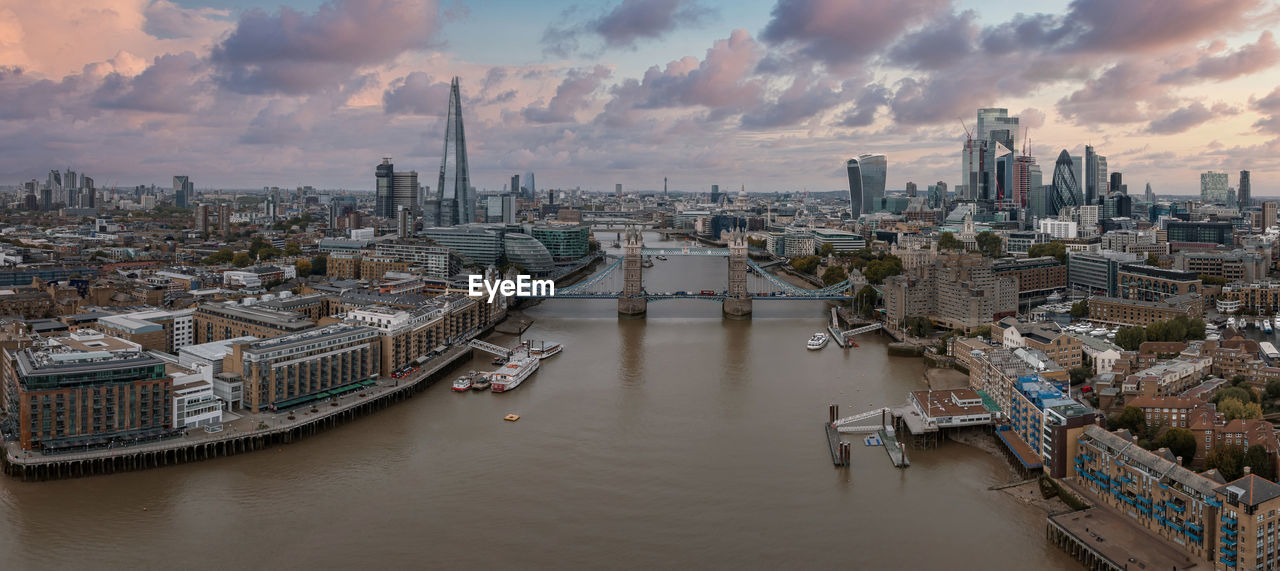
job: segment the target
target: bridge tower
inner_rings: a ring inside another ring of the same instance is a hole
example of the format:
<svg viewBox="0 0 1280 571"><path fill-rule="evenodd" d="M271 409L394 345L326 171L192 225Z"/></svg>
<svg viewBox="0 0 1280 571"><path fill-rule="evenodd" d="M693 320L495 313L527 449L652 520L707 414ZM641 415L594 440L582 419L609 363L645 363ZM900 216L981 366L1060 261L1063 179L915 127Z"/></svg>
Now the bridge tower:
<svg viewBox="0 0 1280 571"><path fill-rule="evenodd" d="M647 301L644 295L642 278L643 240L640 230L628 229L625 234L623 245L623 256L622 267L624 282L623 288L618 299L618 312L623 315L642 316L647 312Z"/></svg>
<svg viewBox="0 0 1280 571"><path fill-rule="evenodd" d="M729 234L728 241L729 254L728 263L728 288L723 304L723 313L730 316L750 316L752 312L752 299L747 287L748 248L745 233L739 230L734 230Z"/></svg>

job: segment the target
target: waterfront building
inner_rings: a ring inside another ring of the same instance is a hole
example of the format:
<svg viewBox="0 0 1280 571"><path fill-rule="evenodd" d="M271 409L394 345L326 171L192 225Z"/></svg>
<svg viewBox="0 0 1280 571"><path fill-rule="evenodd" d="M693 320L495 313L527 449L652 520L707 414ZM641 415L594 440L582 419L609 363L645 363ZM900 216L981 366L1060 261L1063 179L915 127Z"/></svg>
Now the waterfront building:
<svg viewBox="0 0 1280 571"><path fill-rule="evenodd" d="M1041 352L1050 360L1065 369L1075 368L1082 365L1082 343L1080 339L1065 332L1058 323L1037 321L1027 322L1021 321L1014 317L1007 317L992 323L991 329L993 341L1008 349L1025 348Z"/></svg>
<svg viewBox="0 0 1280 571"><path fill-rule="evenodd" d="M224 358L223 372L238 375L244 390L244 406L252 411L289 409L343 390L361 386L375 380L379 374L381 348L378 331L369 327L341 323L256 341L240 341L232 344L231 353Z"/></svg>
<svg viewBox="0 0 1280 571"><path fill-rule="evenodd" d="M1106 296L1094 296L1089 298L1088 308L1090 321L1111 326L1146 326L1157 321L1166 321L1181 315L1192 319L1202 317L1204 312L1204 298L1199 294L1185 294L1170 297L1157 301L1145 301Z"/></svg>
<svg viewBox="0 0 1280 571"><path fill-rule="evenodd" d="M1034 258L1006 258L993 260L992 270L995 275L1012 277L1016 280L1019 299L1024 300L1038 299L1047 296L1056 291L1065 289L1067 285L1067 266L1050 255Z"/></svg>
<svg viewBox="0 0 1280 571"><path fill-rule="evenodd" d="M221 402L215 394L210 368L209 372L202 370L189 374L177 373L172 376L172 392L173 424L176 429L183 429L221 425L223 408Z"/></svg>
<svg viewBox="0 0 1280 571"><path fill-rule="evenodd" d="M193 322L196 334L196 343L205 343L238 337L251 336L264 339L302 331L314 327L316 323L296 313L288 312L231 303L205 303L198 306L193 315Z"/></svg>
<svg viewBox="0 0 1280 571"><path fill-rule="evenodd" d="M1280 282L1267 280L1244 283L1229 284L1222 287L1221 296L1218 301L1217 310L1222 313L1231 313L1242 309L1263 314L1273 314L1280 311Z"/></svg>
<svg viewBox="0 0 1280 571"><path fill-rule="evenodd" d="M933 264L921 268L917 274L895 276L886 280L883 290L887 318L890 323L901 323L906 317L925 316L939 326L967 332L1017 311L1018 289L1017 280L1008 276L997 276L993 271L992 261L979 254L948 254L937 258Z"/></svg>
<svg viewBox="0 0 1280 571"><path fill-rule="evenodd" d="M138 344L88 329L81 329L66 336L43 339L33 346L12 350L4 349L7 375L11 375L14 392L8 411L15 416L19 441L23 449L47 451L163 437L173 429L172 380L165 372L164 362L150 355Z"/></svg>
<svg viewBox="0 0 1280 571"><path fill-rule="evenodd" d="M953 351L958 363L966 363L969 371L969 387L990 398L1000 412L1000 418L1007 419L1012 403L1017 378L1035 373L1026 362L1010 350L980 342L973 343L966 341L957 340L953 347Z"/></svg>
<svg viewBox="0 0 1280 571"><path fill-rule="evenodd" d="M381 349L379 355L382 374L387 375L407 365L424 362L432 355L443 351L448 345L482 324L490 322L490 318L481 312L491 305L485 299L480 301L456 294L447 294L436 298L430 303L408 310L374 306L348 311L345 315L345 322L374 328L378 332Z"/></svg>
<svg viewBox="0 0 1280 571"><path fill-rule="evenodd" d="M530 229L530 235L541 243L554 259L577 259L587 255L590 248L591 233L589 225L577 224L536 225Z"/></svg>
<svg viewBox="0 0 1280 571"><path fill-rule="evenodd" d="M908 402L922 421L925 426L944 428L971 426L990 424L994 417L993 411L985 405L981 394L971 389L960 388L939 390L915 391L908 393Z"/></svg>
<svg viewBox="0 0 1280 571"><path fill-rule="evenodd" d="M1173 296L1202 293L1203 285L1196 272L1155 267L1142 264L1124 264L1117 273L1118 289L1119 297L1145 301L1159 301Z"/></svg>
<svg viewBox="0 0 1280 571"><path fill-rule="evenodd" d="M554 260L542 243L527 234L512 232L506 232L503 238L503 244L507 260L530 275L537 276L546 276L555 270Z"/></svg>
<svg viewBox="0 0 1280 571"><path fill-rule="evenodd" d="M1033 451L1041 462L1045 473L1057 479L1066 476L1072 458L1071 449L1074 441L1086 426L1094 425L1101 417L1100 413L1066 395L1053 383L1046 380L1039 375L1026 375L1018 378L1010 394L1011 400L1008 417L1011 435L1002 432L998 435L1007 442L1012 438L1016 438Z"/></svg>
<svg viewBox="0 0 1280 571"><path fill-rule="evenodd" d="M468 263L483 266L497 265L499 258L504 254L503 237L505 230L502 226L470 224L445 227L425 228L421 234L439 244L455 251Z"/></svg>
<svg viewBox="0 0 1280 571"><path fill-rule="evenodd" d="M783 257L791 258L814 255L817 248L817 242L811 233L805 232L797 232L789 230L783 237Z"/></svg>
<svg viewBox="0 0 1280 571"><path fill-rule="evenodd" d="M365 279L380 279L388 271L404 271L410 266L421 268L429 277L442 278L452 277L462 270L462 261L450 248L415 240L380 241L373 247L377 257L398 262L406 262L395 267L386 266L380 273L370 274L364 272L364 262L362 259L361 276Z"/></svg>
<svg viewBox="0 0 1280 571"><path fill-rule="evenodd" d="M850 203L852 219L856 219L865 214L869 214L876 211L884 194L887 175L887 161L885 156L880 154L864 154L855 158L849 159L846 164L850 188Z"/></svg>
<svg viewBox="0 0 1280 571"><path fill-rule="evenodd" d="M1072 288L1113 297L1119 297L1119 271L1125 265L1139 262L1139 255L1114 252L1069 252L1067 266L1067 284Z"/></svg>

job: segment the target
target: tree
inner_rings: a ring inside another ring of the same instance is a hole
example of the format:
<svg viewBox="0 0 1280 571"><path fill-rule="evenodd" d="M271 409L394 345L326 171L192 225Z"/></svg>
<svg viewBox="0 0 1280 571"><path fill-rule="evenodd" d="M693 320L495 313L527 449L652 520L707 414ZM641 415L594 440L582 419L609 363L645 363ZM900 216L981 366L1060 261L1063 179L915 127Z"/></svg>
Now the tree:
<svg viewBox="0 0 1280 571"><path fill-rule="evenodd" d="M1229 282L1225 277L1209 275L1210 274L1198 274L1198 279L1200 279L1204 285L1225 285Z"/></svg>
<svg viewBox="0 0 1280 571"><path fill-rule="evenodd" d="M1131 327L1122 327L1116 332L1115 343L1125 351L1136 351L1142 343L1146 341L1145 333L1145 329L1139 326L1133 326Z"/></svg>
<svg viewBox="0 0 1280 571"><path fill-rule="evenodd" d="M1270 480L1275 480L1275 465L1272 459L1273 455L1269 453L1263 445L1259 444L1255 444L1248 447L1243 456L1242 465L1250 467L1251 473Z"/></svg>
<svg viewBox="0 0 1280 571"><path fill-rule="evenodd" d="M791 260L790 265L799 272L812 274L821 260L818 256L803 256Z"/></svg>
<svg viewBox="0 0 1280 571"><path fill-rule="evenodd" d="M1070 316L1073 318L1080 318L1088 316L1088 299L1073 303L1070 310Z"/></svg>
<svg viewBox="0 0 1280 571"><path fill-rule="evenodd" d="M257 254L257 258L266 261L280 256L284 253L279 248L271 247L267 247L259 250Z"/></svg>
<svg viewBox="0 0 1280 571"><path fill-rule="evenodd" d="M241 252L236 254L232 260L232 264L238 267L248 267L253 261L248 252Z"/></svg>
<svg viewBox="0 0 1280 571"><path fill-rule="evenodd" d="M203 261L204 264L211 265L225 264L231 262L235 255L232 249L228 247L218 249L220 250L206 257Z"/></svg>
<svg viewBox="0 0 1280 571"><path fill-rule="evenodd" d="M1235 398L1224 398L1218 404L1218 410L1223 416L1225 420L1229 421L1239 419L1261 419L1262 415L1261 407L1258 403L1248 402L1244 402Z"/></svg>
<svg viewBox="0 0 1280 571"><path fill-rule="evenodd" d="M1003 242L999 235L989 230L978 233L975 238L979 249L986 256L994 258L999 258L1002 252Z"/></svg>
<svg viewBox="0 0 1280 571"><path fill-rule="evenodd" d="M819 247L818 254L823 257L826 257L831 255L835 252L835 248L833 244L829 242L825 242Z"/></svg>
<svg viewBox="0 0 1280 571"><path fill-rule="evenodd" d="M295 241L289 241L286 245L284 250L284 254L288 256L294 256L301 255L302 251L300 245Z"/></svg>
<svg viewBox="0 0 1280 571"><path fill-rule="evenodd" d="M932 334L934 330L931 320L926 317L920 316L913 316L905 319L903 324L905 329L913 336L918 337L926 337Z"/></svg>
<svg viewBox="0 0 1280 571"><path fill-rule="evenodd" d="M1051 256L1055 258L1063 264L1067 263L1067 252L1065 244L1056 241L1052 242L1032 245L1028 251L1028 257L1033 257Z"/></svg>
<svg viewBox="0 0 1280 571"><path fill-rule="evenodd" d="M327 275L327 256L323 255L319 255L312 258L311 261L312 273L319 275Z"/></svg>
<svg viewBox="0 0 1280 571"><path fill-rule="evenodd" d="M312 264L307 260L298 260L295 264L296 273L299 278L306 278L312 273Z"/></svg>
<svg viewBox="0 0 1280 571"><path fill-rule="evenodd" d="M1212 447L1206 455L1206 467L1211 468L1216 468L1222 477L1228 481L1236 480L1243 475L1243 467L1245 452L1241 446L1229 444L1223 444Z"/></svg>
<svg viewBox="0 0 1280 571"><path fill-rule="evenodd" d="M1127 429L1135 435L1141 437L1145 435L1147 429L1145 415L1141 409L1133 406L1126 406L1120 414L1110 419L1108 424L1115 429Z"/></svg>
<svg viewBox="0 0 1280 571"><path fill-rule="evenodd" d="M1229 386L1221 389L1215 394L1211 400L1220 406L1223 401L1233 399L1241 403L1257 402L1257 395L1250 387Z"/></svg>
<svg viewBox="0 0 1280 571"><path fill-rule="evenodd" d="M867 285L857 292L853 301L855 309L864 317L869 318L873 316L878 300L879 293L871 285Z"/></svg>
<svg viewBox="0 0 1280 571"><path fill-rule="evenodd" d="M1146 265L1160 267L1160 259L1158 255L1154 253L1149 253L1146 261Z"/></svg>
<svg viewBox="0 0 1280 571"><path fill-rule="evenodd" d="M984 325L975 329L966 336L970 338L980 337L989 338L991 333L991 329L990 325Z"/></svg>
<svg viewBox="0 0 1280 571"><path fill-rule="evenodd" d="M904 269L901 259L895 256L887 255L880 259L871 261L866 264L863 270L863 274L869 283L874 284L883 284L884 280L890 277L902 274Z"/></svg>
<svg viewBox="0 0 1280 571"><path fill-rule="evenodd" d="M1267 381L1265 388L1265 394L1268 399L1273 399L1280 398L1280 380Z"/></svg>
<svg viewBox="0 0 1280 571"><path fill-rule="evenodd" d="M1070 380L1071 384L1079 384L1084 382L1092 376L1093 372L1089 367L1082 366L1080 367L1076 367L1069 370Z"/></svg>
<svg viewBox="0 0 1280 571"><path fill-rule="evenodd" d="M822 276L823 283L827 286L831 286L846 280L848 276L844 268L840 266L831 266L825 270Z"/></svg>
<svg viewBox="0 0 1280 571"><path fill-rule="evenodd" d="M1157 442L1159 446L1167 448L1176 456L1182 457L1183 466L1189 466L1195 456L1197 444L1195 436L1191 431L1184 428L1175 427L1168 430L1159 438Z"/></svg>
<svg viewBox="0 0 1280 571"><path fill-rule="evenodd" d="M963 243L951 232L942 232L939 237L938 244L939 249L946 250L961 250L963 247Z"/></svg>

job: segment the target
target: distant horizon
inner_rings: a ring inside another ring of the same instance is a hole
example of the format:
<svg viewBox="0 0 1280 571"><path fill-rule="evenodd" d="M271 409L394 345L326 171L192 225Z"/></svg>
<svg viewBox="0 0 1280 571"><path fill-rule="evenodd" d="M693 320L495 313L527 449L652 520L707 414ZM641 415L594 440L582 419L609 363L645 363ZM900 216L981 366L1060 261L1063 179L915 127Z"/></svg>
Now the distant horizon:
<svg viewBox="0 0 1280 571"><path fill-rule="evenodd" d="M873 9L852 0L615 0L583 7L566 0L542 2L292 0L264 9L244 0L103 0L82 6L20 1L0 11L0 26L12 40L0 47L0 123L8 135L0 146L0 184L18 184L70 164L107 186L113 181L186 175L210 188L248 187L269 180L330 181L337 188L373 187L374 167L384 156L434 188L440 163L449 79L460 76L471 176L476 188L499 187L511 174L535 171L543 187L583 186L606 189L630 178L656 187L666 173L679 172L686 186L841 187L845 159L872 151L888 156L888 186L901 188L908 179L959 183L961 149L979 108L1000 107L1021 118L1012 151L1030 150L1049 177L1058 150L1081 156L1088 143L1108 158L1110 169L1178 195L1195 195L1202 171L1253 172L1254 196L1280 191L1280 52L1272 28L1280 9L1266 0L1194 1L940 0L894 3ZM94 42L67 42L68 37L104 38Z"/></svg>

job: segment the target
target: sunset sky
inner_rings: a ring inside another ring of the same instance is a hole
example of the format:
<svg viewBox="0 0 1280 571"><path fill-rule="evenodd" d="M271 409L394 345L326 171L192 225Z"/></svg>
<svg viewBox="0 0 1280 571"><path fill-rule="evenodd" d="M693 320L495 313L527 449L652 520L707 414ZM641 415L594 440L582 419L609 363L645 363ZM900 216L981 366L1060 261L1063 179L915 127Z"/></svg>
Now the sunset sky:
<svg viewBox="0 0 1280 571"><path fill-rule="evenodd" d="M369 189L380 157L393 157L398 170L418 170L422 183L436 186L449 78L460 75L473 184L499 190L514 172L536 171L538 187L660 189L665 175L674 189L705 191L712 184L755 191L844 188L843 160L870 151L888 155L890 188L959 180L963 120L972 130L976 107L1006 107L1021 117L1048 179L1053 158L1063 147L1077 154L1090 143L1124 176L1132 194L1149 181L1158 193L1197 193L1201 171L1253 172L1254 195L1280 195L1280 116L1280 3L1263 0L891 1L877 0L748 0L494 1L298 0L266 9L238 0L0 0L0 185L16 184L68 166L94 176L99 186L168 183L173 174L188 174L200 189L274 186Z"/></svg>

